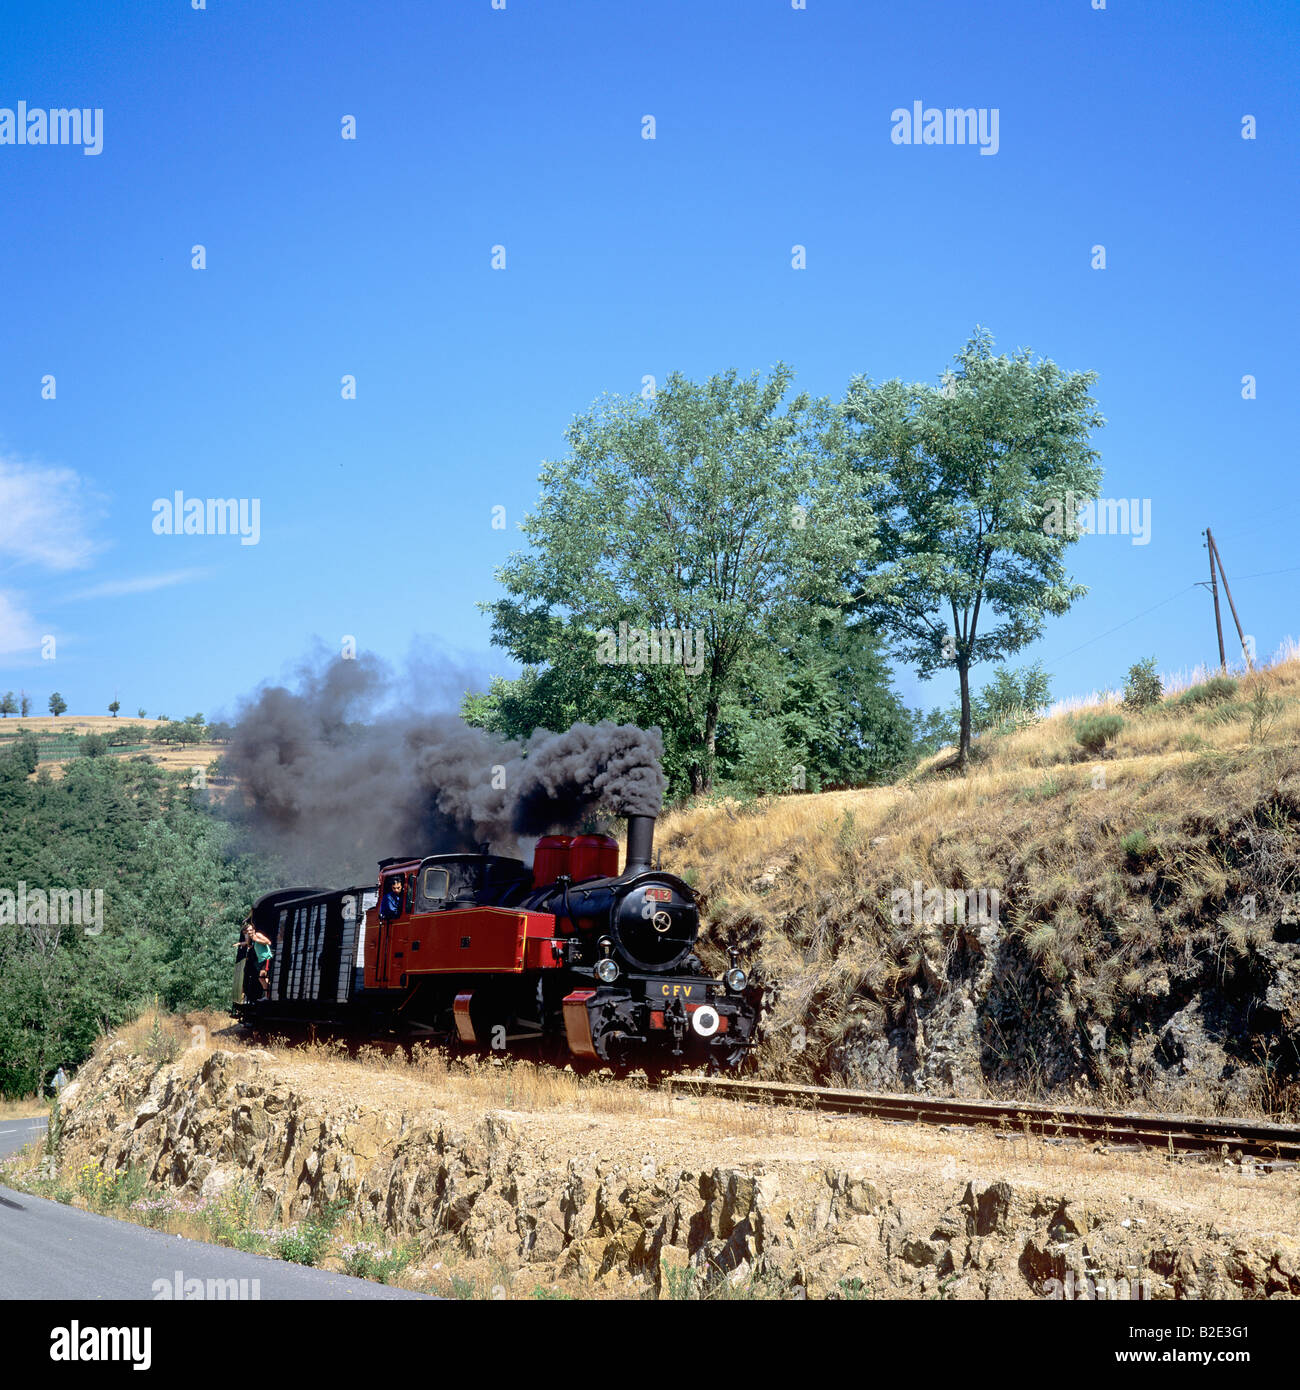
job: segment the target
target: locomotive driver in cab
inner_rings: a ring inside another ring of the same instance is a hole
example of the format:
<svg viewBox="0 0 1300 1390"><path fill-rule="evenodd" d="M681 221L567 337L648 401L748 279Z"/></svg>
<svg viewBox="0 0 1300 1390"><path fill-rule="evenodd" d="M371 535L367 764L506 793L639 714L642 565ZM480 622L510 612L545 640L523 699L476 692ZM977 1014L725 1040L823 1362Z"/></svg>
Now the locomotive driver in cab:
<svg viewBox="0 0 1300 1390"><path fill-rule="evenodd" d="M380 913L383 918L392 919L400 916L402 910L403 882L401 876L395 876L389 879L380 906Z"/></svg>

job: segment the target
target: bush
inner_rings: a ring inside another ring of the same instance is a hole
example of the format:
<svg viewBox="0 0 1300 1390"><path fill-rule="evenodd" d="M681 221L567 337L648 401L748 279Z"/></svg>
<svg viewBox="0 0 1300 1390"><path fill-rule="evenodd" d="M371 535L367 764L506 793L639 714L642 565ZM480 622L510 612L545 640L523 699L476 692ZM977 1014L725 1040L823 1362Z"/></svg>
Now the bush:
<svg viewBox="0 0 1300 1390"><path fill-rule="evenodd" d="M1130 858L1137 860L1143 859L1153 850L1153 844L1149 837L1144 831L1138 830L1129 833L1122 838L1121 847Z"/></svg>
<svg viewBox="0 0 1300 1390"><path fill-rule="evenodd" d="M1080 717L1075 724L1075 736L1078 743L1089 752L1098 753L1119 734L1124 725L1123 717L1115 714L1088 714Z"/></svg>
<svg viewBox="0 0 1300 1390"><path fill-rule="evenodd" d="M288 1228L273 1238L273 1245L276 1255L281 1259L310 1266L317 1266L326 1253L331 1243L334 1231L348 1205L347 1199L336 1198L301 1223Z"/></svg>
<svg viewBox="0 0 1300 1390"><path fill-rule="evenodd" d="M1249 705L1251 719L1250 740L1252 744L1261 742L1271 730L1275 722L1283 713L1284 705L1282 700L1270 697L1261 681L1256 687Z"/></svg>
<svg viewBox="0 0 1300 1390"><path fill-rule="evenodd" d="M1163 685L1156 671L1156 659L1152 657L1130 666L1125 682L1123 702L1127 709L1138 712L1159 704L1163 696Z"/></svg>
<svg viewBox="0 0 1300 1390"><path fill-rule="evenodd" d="M1037 723L1050 698L1050 678L1039 663L1011 671L999 667L993 677L972 700L972 731L977 734L1014 732Z"/></svg>
<svg viewBox="0 0 1300 1390"><path fill-rule="evenodd" d="M384 1284L404 1270L418 1252L413 1244L402 1243L395 1247L387 1247L378 1240L367 1240L363 1239L340 1246L338 1253L344 1264L344 1272L353 1277L370 1279Z"/></svg>
<svg viewBox="0 0 1300 1390"><path fill-rule="evenodd" d="M1218 675L1201 684L1190 687L1177 696L1171 703L1174 707L1184 709L1205 705L1211 705L1230 699L1237 693L1238 683L1235 679L1222 675Z"/></svg>

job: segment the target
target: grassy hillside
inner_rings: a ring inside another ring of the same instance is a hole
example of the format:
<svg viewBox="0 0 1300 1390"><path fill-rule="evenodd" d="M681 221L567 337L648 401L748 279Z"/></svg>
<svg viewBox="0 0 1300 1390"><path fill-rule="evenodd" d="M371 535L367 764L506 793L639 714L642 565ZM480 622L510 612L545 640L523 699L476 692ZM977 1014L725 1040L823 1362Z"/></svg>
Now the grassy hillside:
<svg viewBox="0 0 1300 1390"><path fill-rule="evenodd" d="M705 895L712 937L745 943L786 987L764 1057L766 1070L864 1085L1039 1094L1083 1089L1175 1107L1296 1112L1300 1100L1300 657L1293 649L1265 673L1193 686L1136 715L1114 700L1056 715L1022 731L981 741L971 776L956 779L936 757L898 787L785 798L746 807L727 802L670 814L659 832L665 861L685 870ZM996 921L957 921L966 900L908 921L915 886L997 894ZM1123 726L1095 752L1083 746L1101 715L1119 716Z"/></svg>

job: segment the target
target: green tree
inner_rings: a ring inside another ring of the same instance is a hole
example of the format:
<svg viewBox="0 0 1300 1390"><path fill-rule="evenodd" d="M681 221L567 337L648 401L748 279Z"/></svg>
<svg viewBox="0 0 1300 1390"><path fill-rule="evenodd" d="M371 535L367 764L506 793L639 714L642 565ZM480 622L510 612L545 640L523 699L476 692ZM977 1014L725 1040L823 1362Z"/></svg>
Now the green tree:
<svg viewBox="0 0 1300 1390"><path fill-rule="evenodd" d="M1123 704L1132 711L1140 711L1159 704L1163 697L1163 684L1156 668L1155 656L1136 663L1129 668L1125 682Z"/></svg>
<svg viewBox="0 0 1300 1390"><path fill-rule="evenodd" d="M121 707L120 703L116 698L114 701L109 704L108 709L111 715L116 718Z"/></svg>
<svg viewBox="0 0 1300 1390"><path fill-rule="evenodd" d="M686 782L698 794L713 785L722 712L743 696L746 671L774 634L788 628L799 610L833 612L849 599L846 578L871 549L868 499L837 474L838 455L824 446L833 417L827 402L788 397L794 373L780 364L765 379L728 372L698 384L674 373L652 401L608 397L568 427L569 456L543 465L539 505L521 524L532 550L512 556L497 574L509 596L484 606L493 619L493 640L529 669L529 689L557 714L580 703L586 719L623 700L633 700L643 722L656 722L679 753ZM649 664L615 640L623 622L636 629L701 634L699 660Z"/></svg>
<svg viewBox="0 0 1300 1390"><path fill-rule="evenodd" d="M843 404L844 447L876 512L879 567L864 580L858 602L890 632L901 658L914 663L923 679L950 667L957 671L961 705L957 764L967 767L972 733L970 671L977 663L1002 660L1038 638L1048 615L1061 615L1087 590L1067 578L1064 551L1077 537L1076 510L1099 494L1101 473L1089 432L1105 423L1089 393L1095 373L1065 372L1050 360L1035 360L1027 350L995 357L989 334L978 328L939 388L893 380L878 387L862 376L852 381Z"/></svg>
<svg viewBox="0 0 1300 1390"><path fill-rule="evenodd" d="M18 712L18 704L12 691L6 691L0 701L0 716L5 717Z"/></svg>
<svg viewBox="0 0 1300 1390"><path fill-rule="evenodd" d="M151 741L166 744L194 744L202 741L202 732L197 726L187 721L169 721L154 728L149 735Z"/></svg>
<svg viewBox="0 0 1300 1390"><path fill-rule="evenodd" d="M31 708L31 699L25 692L21 692L20 697L20 713L21 717L26 718L30 714Z"/></svg>
<svg viewBox="0 0 1300 1390"><path fill-rule="evenodd" d="M137 711L137 717L142 719L147 717L147 713L145 707L140 707Z"/></svg>
<svg viewBox="0 0 1300 1390"><path fill-rule="evenodd" d="M58 781L29 776L36 765L36 739L25 734L0 754L0 883L103 890L101 931L89 937L79 925L0 930L0 1094L30 1094L59 1063L79 1063L101 1031L131 1017L157 995L166 1009L217 1008L228 998L233 943L250 902L274 882L271 866L233 853L233 828L208 816L184 778L151 765L102 757L73 759Z"/></svg>
<svg viewBox="0 0 1300 1390"><path fill-rule="evenodd" d="M1034 721L1048 703L1050 696L1050 679L1039 663L1013 670L1000 666L971 703L971 730L977 734Z"/></svg>
<svg viewBox="0 0 1300 1390"><path fill-rule="evenodd" d="M48 705L50 711L53 716L57 717L65 712L68 707L66 702L58 692L53 692L49 698Z"/></svg>
<svg viewBox="0 0 1300 1390"><path fill-rule="evenodd" d="M748 667L739 700L724 712L719 743L728 769L746 789L768 791L862 785L892 778L911 760L911 719L890 685L890 672L873 629L865 624L848 625L839 613L803 614L783 633L778 633ZM777 767L789 767L793 779L774 775Z"/></svg>

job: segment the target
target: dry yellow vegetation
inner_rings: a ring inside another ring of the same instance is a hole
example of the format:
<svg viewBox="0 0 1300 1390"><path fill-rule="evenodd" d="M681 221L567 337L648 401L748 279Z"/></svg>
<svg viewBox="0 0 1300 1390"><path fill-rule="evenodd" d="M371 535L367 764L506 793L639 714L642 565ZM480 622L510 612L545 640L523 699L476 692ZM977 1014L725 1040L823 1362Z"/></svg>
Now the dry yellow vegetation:
<svg viewBox="0 0 1300 1390"><path fill-rule="evenodd" d="M1300 888L1300 651L1289 645L1271 667L1214 687L1183 690L1140 714L1124 710L1115 699L1056 714L1020 731L978 741L967 777L945 770L947 755L935 756L897 786L779 798L747 805L725 800L667 814L657 837L663 857L701 891L713 942L735 941L786 987L763 1057L770 1072L830 1080L951 1090L1046 1094L1068 1087L1104 1088L1115 1101L1139 1097L1186 1108L1296 1111L1300 1006L1288 905ZM914 886L998 895L997 922L909 921L903 900ZM1100 752L1087 752L1075 738L1082 719L1101 713L1121 714L1124 724Z"/></svg>

